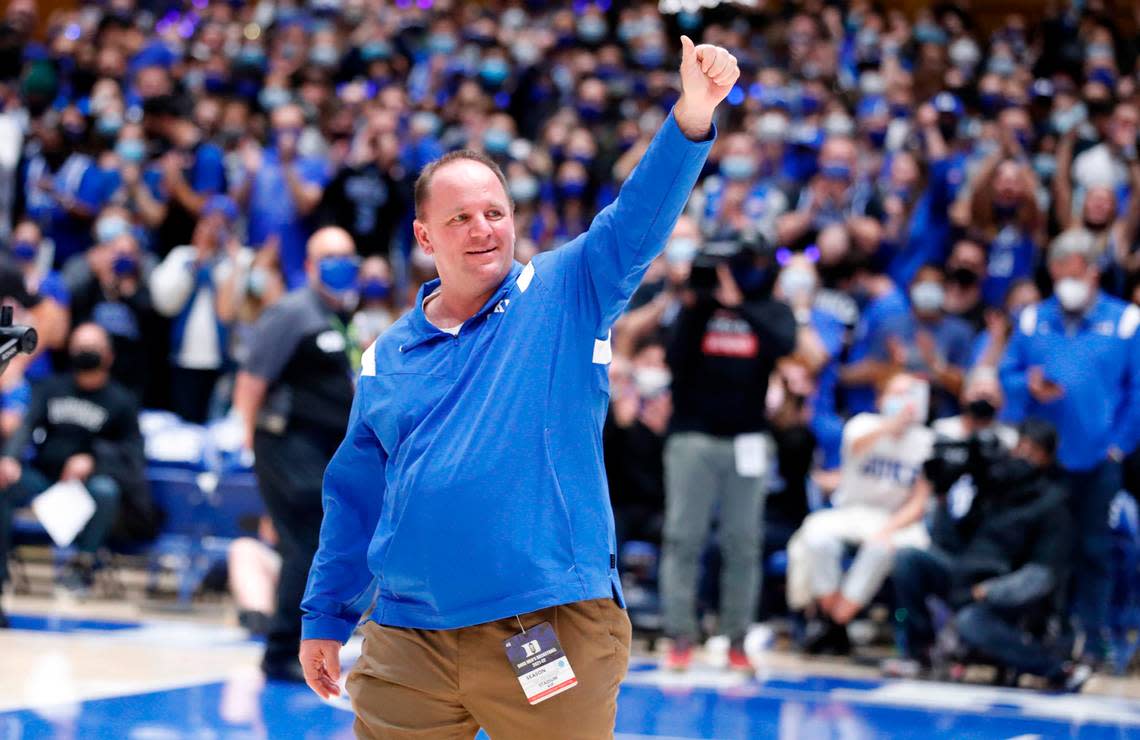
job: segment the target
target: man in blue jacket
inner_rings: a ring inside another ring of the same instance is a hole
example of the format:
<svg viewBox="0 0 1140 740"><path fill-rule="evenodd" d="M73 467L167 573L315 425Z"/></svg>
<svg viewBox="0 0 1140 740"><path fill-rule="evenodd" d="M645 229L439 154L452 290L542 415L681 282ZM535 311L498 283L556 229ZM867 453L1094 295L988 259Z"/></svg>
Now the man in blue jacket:
<svg viewBox="0 0 1140 740"><path fill-rule="evenodd" d="M416 306L366 351L346 437L325 473L323 526L305 597L301 659L307 682L322 697L338 693L339 647L348 639L370 599L376 600L365 628L366 647L349 680L359 735L373 737L471 737L480 725L495 737L605 737L613 733L618 685L626 672L630 635L617 572L613 520L605 481L601 434L608 402L609 331L650 264L662 250L704 164L714 136L712 114L739 76L736 60L726 50L682 38L681 97L614 204L603 210L583 236L522 266L513 260L515 233L505 177L489 159L468 151L449 154L425 168L416 185L415 238L436 263L441 278L422 287Z"/></svg>
<svg viewBox="0 0 1140 740"><path fill-rule="evenodd" d="M1099 663L1105 656L1106 644L1104 636L1109 598L1110 533L1107 514L1111 500L1121 486L1120 460L1135 448L1140 434L1140 342L1136 331L1140 324L1140 307L1122 302L1099 291L1093 235L1084 229L1073 229L1058 236L1049 248L1049 269L1054 282L1054 296L1022 311L999 372L1008 396L1029 398L1023 417L1040 417L1054 423L1059 433L1058 461L1067 479L1077 543L1073 573L1073 610L1085 634L1084 654L1092 663Z"/></svg>

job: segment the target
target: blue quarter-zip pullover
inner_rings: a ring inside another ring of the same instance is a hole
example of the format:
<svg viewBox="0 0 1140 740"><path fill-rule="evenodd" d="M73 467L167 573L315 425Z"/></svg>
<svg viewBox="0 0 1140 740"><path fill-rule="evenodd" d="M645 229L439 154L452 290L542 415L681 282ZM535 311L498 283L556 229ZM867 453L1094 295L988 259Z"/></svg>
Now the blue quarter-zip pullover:
<svg viewBox="0 0 1140 740"><path fill-rule="evenodd" d="M1010 397L1026 400L1022 417L1042 417L1054 423L1059 434L1058 461L1067 471L1090 471L1106 459L1110 446L1129 454L1140 439L1140 340L1135 332L1140 325L1140 308L1099 292L1094 303L1082 317L1068 318L1054 297L1022 311L1000 368L1001 383ZM1027 392L1027 370L1035 366L1041 367L1045 378L1062 386L1065 395L1044 405Z"/></svg>
<svg viewBox="0 0 1140 740"><path fill-rule="evenodd" d="M602 431L608 403L609 329L669 236L703 166L713 138L697 144L686 139L670 115L614 203L599 214L587 232L558 250L537 255L525 268L516 263L495 294L452 336L430 324L421 305L439 281L423 286L414 309L399 320L366 351L346 437L327 468L324 483L324 520L304 602L303 637L347 640L360 616L363 601L378 589L371 619L388 626L451 630L579 600L622 596L615 561L615 536L603 464Z"/></svg>

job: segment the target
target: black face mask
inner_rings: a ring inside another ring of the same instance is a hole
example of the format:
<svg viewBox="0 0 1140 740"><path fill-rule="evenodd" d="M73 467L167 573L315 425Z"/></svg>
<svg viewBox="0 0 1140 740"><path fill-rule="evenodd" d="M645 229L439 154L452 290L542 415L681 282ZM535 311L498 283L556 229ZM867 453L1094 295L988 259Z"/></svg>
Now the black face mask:
<svg viewBox="0 0 1140 740"><path fill-rule="evenodd" d="M103 362L102 355L98 352L90 350L81 350L70 355L70 361L74 370L81 372L85 372L95 370L100 368Z"/></svg>
<svg viewBox="0 0 1140 740"><path fill-rule="evenodd" d="M971 401L966 405L966 413L971 417L979 421L987 422L992 421L996 415L997 411L996 407L987 399L982 398Z"/></svg>
<svg viewBox="0 0 1140 740"><path fill-rule="evenodd" d="M1104 230L1109 226L1109 222L1095 223L1087 219L1083 219L1083 222L1086 229L1093 232L1100 232Z"/></svg>
<svg viewBox="0 0 1140 740"><path fill-rule="evenodd" d="M964 267L952 269L948 275L948 280L962 286L967 288L975 285L979 282L980 277L976 272Z"/></svg>
<svg viewBox="0 0 1140 740"><path fill-rule="evenodd" d="M1085 99L1086 108L1090 117L1098 117L1110 115L1114 107L1114 102L1110 99Z"/></svg>

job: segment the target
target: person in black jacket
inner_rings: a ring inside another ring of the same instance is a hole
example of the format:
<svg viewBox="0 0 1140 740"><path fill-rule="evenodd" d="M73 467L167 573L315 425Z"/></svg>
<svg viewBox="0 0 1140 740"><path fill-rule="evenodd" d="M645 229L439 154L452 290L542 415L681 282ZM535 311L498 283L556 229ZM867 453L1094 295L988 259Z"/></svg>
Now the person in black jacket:
<svg viewBox="0 0 1140 740"><path fill-rule="evenodd" d="M1005 667L1044 677L1055 687L1078 691L1090 674L1087 668L1069 663L1024 632L1024 622L1050 614L1058 608L1072 550L1072 530L1067 516L1067 494L1052 473L1057 434L1049 422L1032 419L1021 424L1018 443L1011 455L1000 454L987 461L983 482L972 484L976 491L965 513L955 518L950 501L961 497L941 495L931 528L933 544L928 550L904 549L898 553L893 572L897 617L912 671L929 662L934 636L927 598L935 596L953 609L958 636L965 646ZM953 486L970 485L963 476Z"/></svg>
<svg viewBox="0 0 1140 740"><path fill-rule="evenodd" d="M155 515L145 483L143 442L138 425L138 403L132 394L110 377L113 356L110 340L104 328L89 322L74 329L68 347L73 372L51 376L34 389L29 409L20 427L6 443L0 463L0 561L0 585L5 581L12 509L29 502L57 481L77 480L82 482L95 502L95 512L74 541L79 553L63 582L70 588L81 591L91 586L96 552L114 532L126 539L150 539L155 533ZM23 454L30 444L35 448L28 461Z"/></svg>
<svg viewBox="0 0 1140 740"><path fill-rule="evenodd" d="M794 350L797 325L790 307L769 297L774 275L770 255L745 249L715 265L715 279L708 280L712 267L695 267L691 283L697 288L686 291L667 356L673 376L674 415L665 448L666 509L661 584L666 632L675 641L665 663L670 669L683 670L691 660L692 643L698 636L695 602L700 554L709 534L714 507L719 504L719 541L722 554L720 628L730 639L730 668L738 670L751 669L742 649L744 635L756 608L760 584L761 521L773 446L766 415L767 382L778 359ZM709 259L708 247L701 259Z"/></svg>

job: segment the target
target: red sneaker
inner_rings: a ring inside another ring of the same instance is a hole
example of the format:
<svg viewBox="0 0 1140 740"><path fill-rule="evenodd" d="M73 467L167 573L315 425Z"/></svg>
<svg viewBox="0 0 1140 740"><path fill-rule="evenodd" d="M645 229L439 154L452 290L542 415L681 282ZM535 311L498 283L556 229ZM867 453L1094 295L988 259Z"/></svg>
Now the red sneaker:
<svg viewBox="0 0 1140 740"><path fill-rule="evenodd" d="M692 661L693 653L693 647L689 644L678 641L669 650L665 658L664 667L666 670L682 672L688 669Z"/></svg>
<svg viewBox="0 0 1140 740"><path fill-rule="evenodd" d="M728 667L730 671L754 674L755 670L749 659L742 649L734 647L730 647L728 655Z"/></svg>

